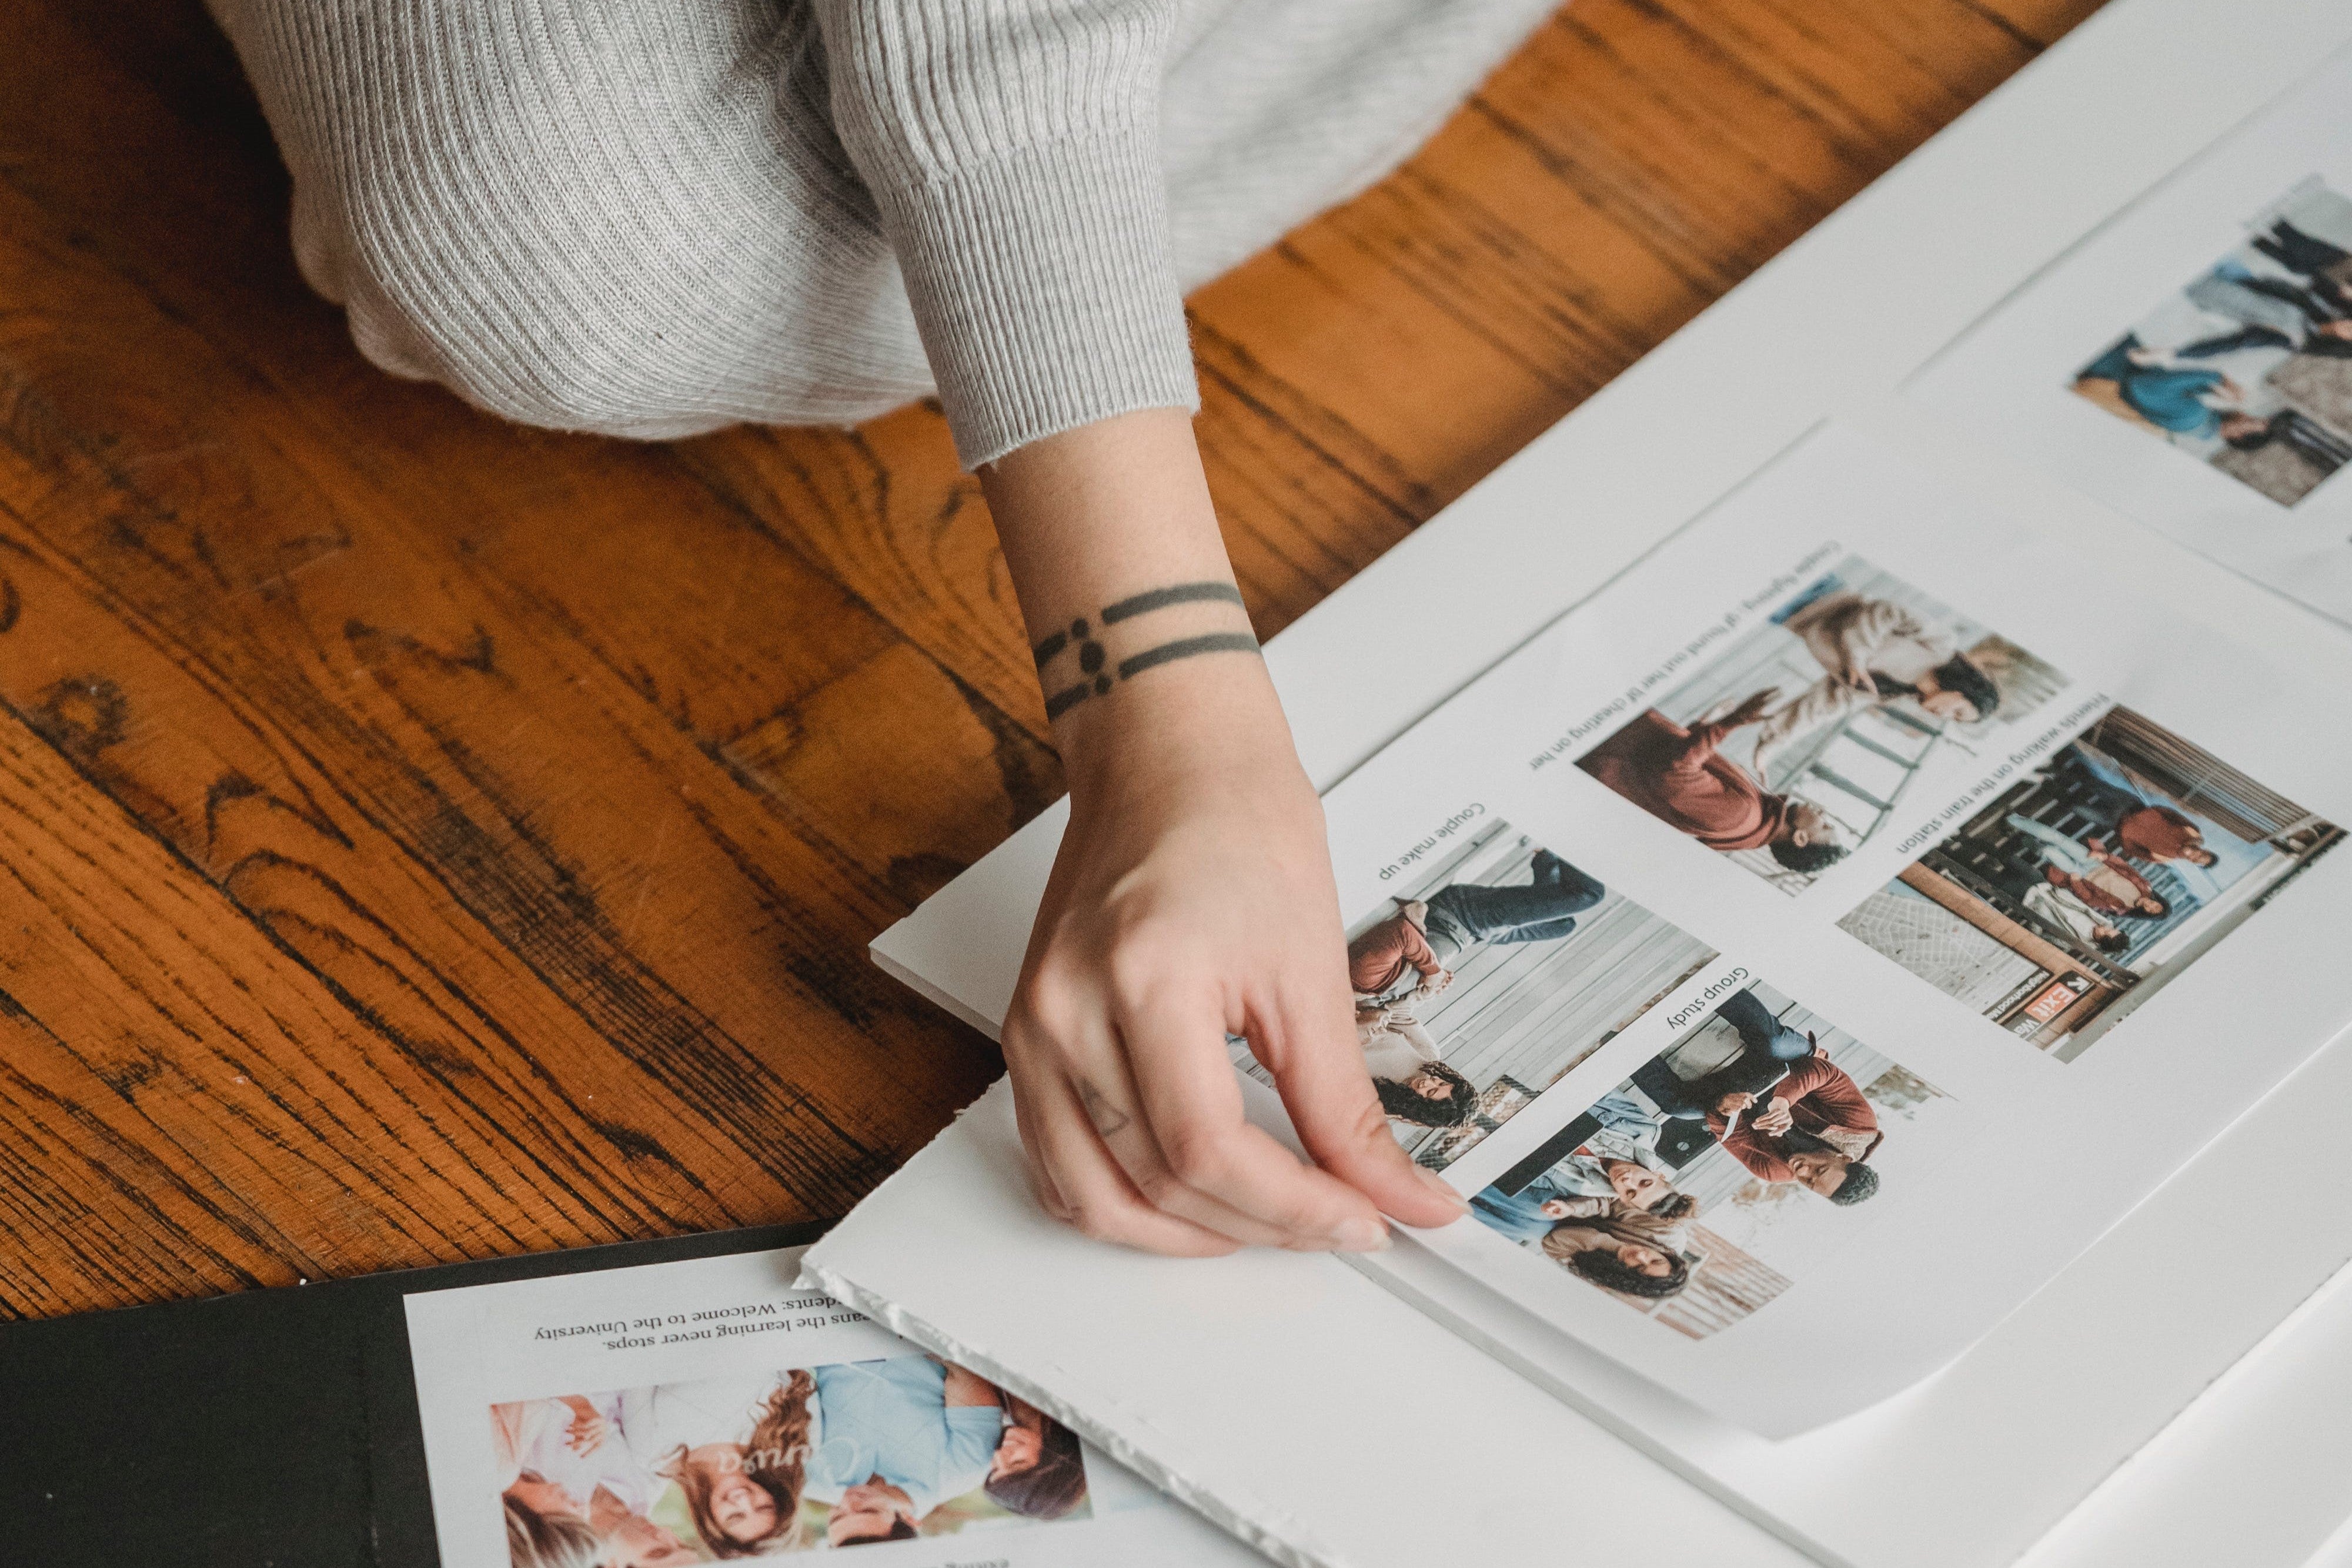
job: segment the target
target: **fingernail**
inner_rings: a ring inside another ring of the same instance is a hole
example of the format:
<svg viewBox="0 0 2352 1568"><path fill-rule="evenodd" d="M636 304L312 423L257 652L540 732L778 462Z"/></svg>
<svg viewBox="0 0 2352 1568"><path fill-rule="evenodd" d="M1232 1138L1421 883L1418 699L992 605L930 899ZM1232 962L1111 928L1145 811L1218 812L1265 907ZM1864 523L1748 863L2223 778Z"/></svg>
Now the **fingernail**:
<svg viewBox="0 0 2352 1568"><path fill-rule="evenodd" d="M1443 1197L1459 1213L1466 1213L1468 1209L1467 1200L1438 1174L1424 1167L1416 1167L1416 1175L1423 1184L1433 1193Z"/></svg>
<svg viewBox="0 0 2352 1568"><path fill-rule="evenodd" d="M1337 1249L1353 1252L1374 1252L1389 1249L1392 1244L1386 1226L1377 1219L1359 1218L1343 1222L1333 1234Z"/></svg>

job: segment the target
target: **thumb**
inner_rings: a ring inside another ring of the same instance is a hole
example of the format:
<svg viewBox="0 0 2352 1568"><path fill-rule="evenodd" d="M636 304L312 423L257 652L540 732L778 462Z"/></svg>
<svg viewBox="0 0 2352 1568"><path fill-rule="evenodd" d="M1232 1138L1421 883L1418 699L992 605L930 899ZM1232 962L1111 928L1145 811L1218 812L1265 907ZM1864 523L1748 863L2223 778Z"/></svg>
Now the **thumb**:
<svg viewBox="0 0 2352 1568"><path fill-rule="evenodd" d="M1385 1213L1404 1223L1423 1228L1444 1226L1467 1211L1464 1198L1437 1174L1417 1166L1394 1139L1372 1084L1346 1007L1335 1001L1329 1005L1288 1005L1273 1023L1271 1049L1262 1053L1304 1146L1318 1166L1366 1196Z"/></svg>

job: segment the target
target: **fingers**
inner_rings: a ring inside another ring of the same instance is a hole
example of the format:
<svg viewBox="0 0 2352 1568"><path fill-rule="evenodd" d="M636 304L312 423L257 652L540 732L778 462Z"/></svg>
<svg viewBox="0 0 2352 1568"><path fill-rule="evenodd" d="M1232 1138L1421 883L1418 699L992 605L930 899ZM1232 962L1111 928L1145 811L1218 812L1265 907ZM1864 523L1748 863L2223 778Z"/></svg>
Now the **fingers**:
<svg viewBox="0 0 2352 1568"><path fill-rule="evenodd" d="M1034 1026L1009 1019L1007 1031L1008 1061L1013 1080L1015 1112L1024 1159L1042 1206L1056 1218L1095 1238L1150 1251L1185 1256L1214 1256L1234 1250L1240 1242L1152 1207L1111 1156L1062 1067L1062 1052L1052 1042L1025 1040Z"/></svg>
<svg viewBox="0 0 2352 1568"><path fill-rule="evenodd" d="M1227 1053L1222 1007L1207 993L1181 1002L1159 993L1121 1012L1125 1030L1115 1041L1091 1040L1080 1019L1066 1017L1051 1040L1034 1025L1008 1031L1017 1117L1033 1182L1047 1211L1094 1236L1153 1251L1201 1256L1248 1245L1305 1249L1376 1249L1389 1243L1371 1194L1304 1162L1244 1118L1240 1089ZM1433 1194L1386 1132L1343 1009L1336 1037L1352 1061L1367 1142L1387 1160L1367 1167L1376 1178L1385 1169L1400 1213L1421 1223L1442 1223L1458 1212L1459 1198ZM1343 1159L1365 1167L1364 1156L1325 1136Z"/></svg>
<svg viewBox="0 0 2352 1568"><path fill-rule="evenodd" d="M1026 1098L1031 1107L1027 1125L1034 1139L1037 1164L1066 1207L1061 1217L1087 1235L1144 1250L1177 1256L1219 1256L1235 1250L1242 1241L1151 1205L1113 1156L1087 1115L1076 1089L1067 1081L1050 1077L1026 1089L1016 1082L1016 1103Z"/></svg>
<svg viewBox="0 0 2352 1568"><path fill-rule="evenodd" d="M1054 1218L1066 1223L1073 1223L1076 1215L1039 1156L1040 1141L1030 1109L1032 1094L1020 1087L1019 1074L1015 1072L1015 1115L1023 1158L1040 1204Z"/></svg>
<svg viewBox="0 0 2352 1568"><path fill-rule="evenodd" d="M1386 1229L1364 1193L1303 1162L1244 1117L1240 1088L1227 1054L1223 1008L1212 992L1180 1000L1163 993L1121 1017L1139 1114L1105 1140L1146 1196L1162 1207L1242 1240L1306 1249L1376 1249L1387 1246ZM1343 1026L1352 1050L1353 1033Z"/></svg>
<svg viewBox="0 0 2352 1568"><path fill-rule="evenodd" d="M1386 1213L1409 1225L1427 1228L1445 1225L1467 1211L1464 1199L1435 1173L1418 1167L1394 1139L1347 1019L1344 995L1327 998L1312 994L1285 999L1270 1018L1251 1020L1253 1045L1274 1076L1301 1141L1318 1166Z"/></svg>
<svg viewBox="0 0 2352 1568"><path fill-rule="evenodd" d="M1192 1254L1223 1252L1243 1245L1324 1249L1344 1243L1326 1228L1300 1231L1197 1190L1176 1176L1129 1074L1123 1042L1096 1008L1069 1006L1066 997L1045 1015L1007 1020L1008 1063L1013 1068L1016 1113L1033 1180L1047 1210L1092 1235L1150 1250ZM1210 1020L1190 1037L1153 1044L1155 1054L1186 1049L1211 1070L1200 1079L1211 1091L1205 1106L1188 1107L1181 1093L1162 1113L1181 1129L1207 1117L1243 1130L1240 1103L1221 1027ZM1348 1239L1360 1248L1384 1243L1386 1232L1370 1212ZM1302 1167L1262 1134L1255 1135L1293 1172ZM1189 1132L1179 1139L1183 1147L1210 1145Z"/></svg>

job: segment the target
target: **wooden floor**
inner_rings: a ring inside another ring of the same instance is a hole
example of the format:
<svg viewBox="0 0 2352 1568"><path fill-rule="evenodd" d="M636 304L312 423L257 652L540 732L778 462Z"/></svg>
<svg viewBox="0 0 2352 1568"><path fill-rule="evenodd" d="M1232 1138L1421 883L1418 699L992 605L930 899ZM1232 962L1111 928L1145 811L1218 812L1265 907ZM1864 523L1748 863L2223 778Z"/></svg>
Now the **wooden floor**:
<svg viewBox="0 0 2352 1568"><path fill-rule="evenodd" d="M871 969L866 941L1056 795L1057 768L985 510L928 407L844 434L744 430L662 447L524 433L368 370L289 260L285 180L229 56L193 0L10 0L0 32L0 1314L38 1315L614 1239L839 1215L997 1073L992 1048ZM1195 298L1208 469L1258 627L1275 632L2094 9L2095 0L1576 0L1403 171Z"/></svg>

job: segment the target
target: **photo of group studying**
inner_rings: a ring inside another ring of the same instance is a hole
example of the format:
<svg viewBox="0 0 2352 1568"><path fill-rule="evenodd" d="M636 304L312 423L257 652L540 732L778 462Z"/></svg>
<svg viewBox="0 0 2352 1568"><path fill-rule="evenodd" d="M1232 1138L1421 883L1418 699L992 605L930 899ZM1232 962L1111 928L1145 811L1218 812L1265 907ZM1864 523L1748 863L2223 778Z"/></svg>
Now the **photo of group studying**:
<svg viewBox="0 0 2352 1568"><path fill-rule="evenodd" d="M1879 1196L1890 1137L1899 1148L1909 1123L1936 1115L1942 1093L1891 1060L1767 987L1754 983L1724 998L1705 1025L1643 1064L1471 1199L1473 1217L1489 1229L1689 1338L1706 1338L1766 1306L1792 1282L1783 1270L1844 1211Z"/></svg>

